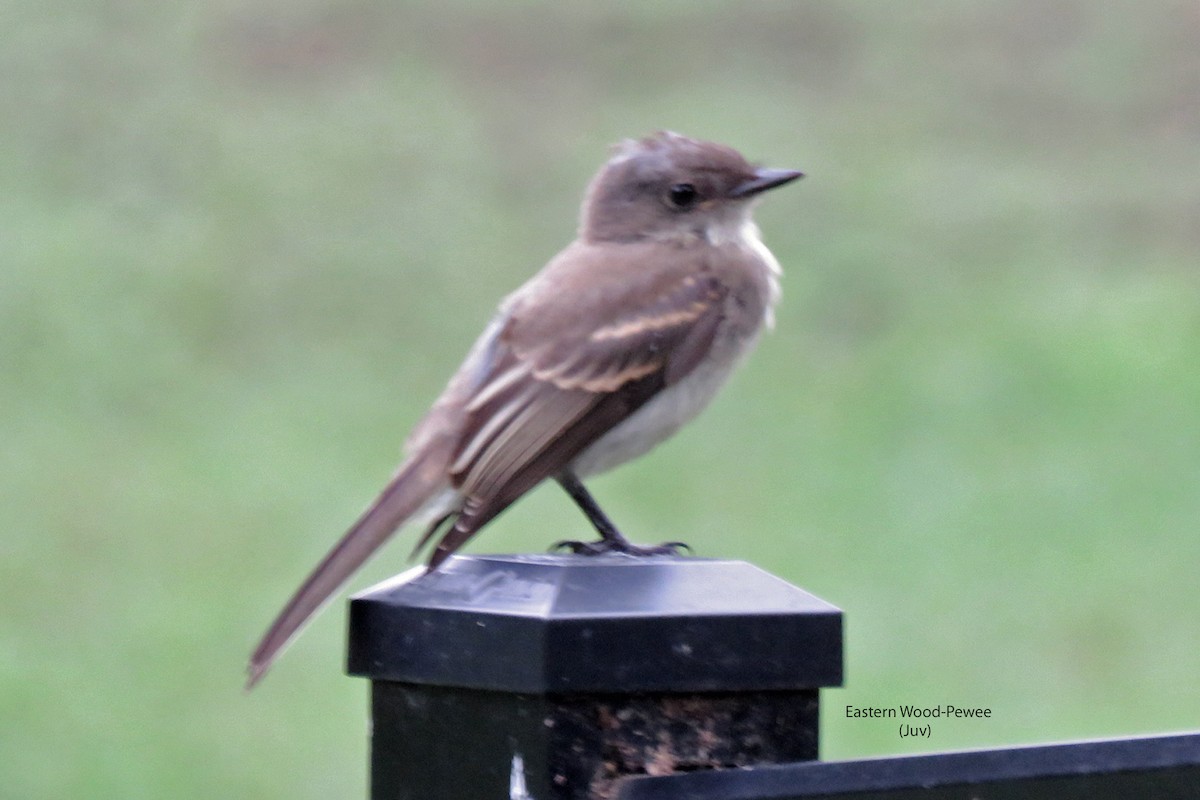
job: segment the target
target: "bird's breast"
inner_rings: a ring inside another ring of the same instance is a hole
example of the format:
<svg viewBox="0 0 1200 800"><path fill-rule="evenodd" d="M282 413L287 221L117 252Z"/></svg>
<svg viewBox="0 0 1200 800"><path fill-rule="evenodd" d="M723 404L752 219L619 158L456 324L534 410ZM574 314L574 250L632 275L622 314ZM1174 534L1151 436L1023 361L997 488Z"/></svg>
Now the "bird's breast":
<svg viewBox="0 0 1200 800"><path fill-rule="evenodd" d="M723 322L716 335L710 352L685 376L662 390L626 419L579 454L572 463L572 470L580 477L601 473L644 454L672 435L701 412L710 402L738 365L753 347L761 327L761 318L743 327L729 320Z"/></svg>
<svg viewBox="0 0 1200 800"><path fill-rule="evenodd" d="M708 353L682 378L666 387L627 418L580 453L570 466L581 477L602 472L642 455L673 434L705 408L738 365L752 349L763 327L773 325L773 308L780 296L779 279L781 271L778 261L761 240L758 228L747 216L725 226L717 226L710 230L707 245L717 251L707 267L728 289L721 320Z"/></svg>

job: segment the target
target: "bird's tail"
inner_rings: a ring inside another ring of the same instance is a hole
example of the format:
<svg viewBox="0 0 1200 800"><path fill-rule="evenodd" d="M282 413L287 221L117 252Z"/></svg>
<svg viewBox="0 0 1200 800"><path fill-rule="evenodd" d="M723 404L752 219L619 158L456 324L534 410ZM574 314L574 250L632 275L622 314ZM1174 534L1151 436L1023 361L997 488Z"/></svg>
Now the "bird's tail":
<svg viewBox="0 0 1200 800"><path fill-rule="evenodd" d="M328 553L291 598L267 631L250 658L246 690L253 688L288 644L309 620L359 567L386 541L395 530L447 487L446 474L451 451L445 441L429 442L406 461L376 500Z"/></svg>

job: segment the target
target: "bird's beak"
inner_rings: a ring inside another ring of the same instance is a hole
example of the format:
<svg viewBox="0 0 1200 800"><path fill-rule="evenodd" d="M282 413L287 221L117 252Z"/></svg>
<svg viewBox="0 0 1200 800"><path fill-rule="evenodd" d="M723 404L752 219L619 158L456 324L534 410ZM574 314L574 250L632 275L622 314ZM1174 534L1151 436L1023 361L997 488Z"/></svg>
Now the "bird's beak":
<svg viewBox="0 0 1200 800"><path fill-rule="evenodd" d="M781 186L804 176L802 172L795 170L760 168L755 171L753 177L739 184L729 191L727 197L736 199L749 197L767 190Z"/></svg>

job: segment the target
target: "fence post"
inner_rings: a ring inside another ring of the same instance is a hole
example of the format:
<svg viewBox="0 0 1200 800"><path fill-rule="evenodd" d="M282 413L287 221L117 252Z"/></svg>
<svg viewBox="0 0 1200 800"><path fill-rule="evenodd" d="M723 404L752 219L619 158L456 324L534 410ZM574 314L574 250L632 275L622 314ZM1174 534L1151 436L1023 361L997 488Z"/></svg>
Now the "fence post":
<svg viewBox="0 0 1200 800"><path fill-rule="evenodd" d="M350 610L348 672L371 679L371 800L556 800L609 798L621 777L812 760L818 756L819 688L842 683L842 622L840 610L745 562L669 557L543 555L539 556L457 556L431 575L415 569L352 598Z"/></svg>

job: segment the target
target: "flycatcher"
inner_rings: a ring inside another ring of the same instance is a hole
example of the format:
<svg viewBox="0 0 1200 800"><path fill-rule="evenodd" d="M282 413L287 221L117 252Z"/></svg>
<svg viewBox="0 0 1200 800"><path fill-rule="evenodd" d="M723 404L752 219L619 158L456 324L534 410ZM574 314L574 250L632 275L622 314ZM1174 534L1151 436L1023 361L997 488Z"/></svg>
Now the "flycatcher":
<svg viewBox="0 0 1200 800"><path fill-rule="evenodd" d="M672 551L672 544L649 547L630 544L605 515L579 480L646 453L702 410L756 341L779 295L780 264L762 242L750 213L760 193L803 177L800 171L756 168L732 148L662 131L645 139L623 141L592 181L583 201L577 238L503 303L437 401L408 438L405 458L389 484L307 578L270 627L250 659L248 686L253 686L309 618L398 527L413 520L426 526L417 548L437 539L427 567L432 571L494 517L545 479L555 479L579 506L602 537L595 543L565 543L576 552L642 555Z"/></svg>

